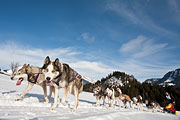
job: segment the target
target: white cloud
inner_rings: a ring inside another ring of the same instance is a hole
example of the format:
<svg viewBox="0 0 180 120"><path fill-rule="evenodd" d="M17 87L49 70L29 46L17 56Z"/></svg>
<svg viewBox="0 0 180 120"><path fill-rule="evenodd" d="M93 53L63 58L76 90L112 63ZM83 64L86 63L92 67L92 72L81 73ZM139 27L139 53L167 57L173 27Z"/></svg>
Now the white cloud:
<svg viewBox="0 0 180 120"><path fill-rule="evenodd" d="M152 39L147 38L141 35L139 36L136 37L138 38L128 41L128 42L123 44L120 49L120 52L124 54L130 54L132 57L137 58L145 57L146 56L151 55L160 51L166 48L168 44L166 43L154 43Z"/></svg>
<svg viewBox="0 0 180 120"><path fill-rule="evenodd" d="M95 37L90 35L88 32L85 32L80 35L80 39L81 39L86 42L91 43L95 41Z"/></svg>
<svg viewBox="0 0 180 120"><path fill-rule="evenodd" d="M125 53L128 52L133 52L140 48L142 44L146 38L145 37L140 35L141 36L139 36L135 39L134 40L130 40L130 41L122 45L122 48L121 46L120 51Z"/></svg>
<svg viewBox="0 0 180 120"><path fill-rule="evenodd" d="M77 70L81 71L82 74L88 74L88 76L90 76L95 79L95 78L99 78L99 79L108 75L108 74L113 72L115 70L109 66L106 65L100 62L96 62L82 61L78 61L74 63L71 63L71 65L72 67L77 69ZM102 77L99 77L100 76Z"/></svg>

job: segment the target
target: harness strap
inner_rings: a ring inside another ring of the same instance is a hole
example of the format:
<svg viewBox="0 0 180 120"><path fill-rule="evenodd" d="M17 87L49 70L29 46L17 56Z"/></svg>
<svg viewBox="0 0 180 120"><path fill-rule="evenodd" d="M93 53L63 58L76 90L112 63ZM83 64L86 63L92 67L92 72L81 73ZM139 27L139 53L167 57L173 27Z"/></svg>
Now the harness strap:
<svg viewBox="0 0 180 120"><path fill-rule="evenodd" d="M62 73L61 73L58 78L59 79L55 82L59 87L59 83L61 79Z"/></svg>
<svg viewBox="0 0 180 120"><path fill-rule="evenodd" d="M75 78L80 74L76 73L74 77L69 81L69 83L75 80Z"/></svg>
<svg viewBox="0 0 180 120"><path fill-rule="evenodd" d="M57 81L54 81L56 85L57 84L59 87L59 83L61 80L62 73L61 73L58 78ZM75 78L80 74L76 73L74 77L73 75L73 77L70 81L69 79L69 83L75 80Z"/></svg>
<svg viewBox="0 0 180 120"><path fill-rule="evenodd" d="M40 73L39 72L35 78L35 83L34 81L35 85L37 83L37 79L38 79Z"/></svg>
<svg viewBox="0 0 180 120"><path fill-rule="evenodd" d="M32 81L28 81L34 84L38 83L37 82L37 78L38 79L40 73L37 73L37 75L34 80L34 82Z"/></svg>

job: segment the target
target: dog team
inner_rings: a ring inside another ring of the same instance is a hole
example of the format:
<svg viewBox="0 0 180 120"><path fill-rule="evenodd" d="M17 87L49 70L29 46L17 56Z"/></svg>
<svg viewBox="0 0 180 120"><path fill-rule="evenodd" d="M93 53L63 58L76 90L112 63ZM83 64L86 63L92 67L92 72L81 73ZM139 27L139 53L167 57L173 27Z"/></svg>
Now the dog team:
<svg viewBox="0 0 180 120"><path fill-rule="evenodd" d="M45 59L42 67L36 67L24 64L23 67L18 70L15 68L17 70L11 70L13 71L11 79L14 80L18 80L16 84L17 85L21 85L21 83L25 80L29 81L28 82L28 86L23 92L16 100L17 101L22 100L25 95L30 91L35 84L39 85L43 88L44 96L44 100L47 104L53 92L54 94L54 102L50 110L55 110L57 106L58 103L60 103L59 94L59 90L60 88L64 88L64 94L62 99L61 102L63 105L66 105L65 101L68 93L69 92L75 96L75 103L74 108L71 110L74 111L77 109L79 102L79 95L83 90L83 83L82 76L79 74L74 70L67 64L62 64L57 57L54 61L51 61L49 56L48 55ZM125 108L127 108L127 102L131 108L135 108L136 105L138 110L143 110L143 101L141 96L133 97L131 101L131 98L127 95L122 93L121 89L117 87L112 88L104 85L98 85L100 86L95 85L93 89L94 95L94 97L95 95L97 100L95 106L99 106L101 98L103 101L103 105L105 105L105 100L107 96L109 107L116 106L116 102L120 103L119 104L119 110L121 107L121 102L123 102ZM150 103L146 100L145 103L148 109L152 108L154 113L156 111L161 108L160 107L158 103L154 102ZM47 96L47 86L50 86L50 89L49 96Z"/></svg>
<svg viewBox="0 0 180 120"><path fill-rule="evenodd" d="M77 109L79 102L79 94L82 92L83 88L82 78L80 74L79 74L74 70L67 64L61 64L58 58L55 59L55 61L51 61L49 57L50 56L47 56L44 61L44 63L42 67L34 67L29 65L24 64L23 67L18 70L13 70L12 76L11 79L14 80L18 79L16 85L20 85L22 81L26 80L28 81L28 85L26 89L23 92L16 100L18 101L22 99L25 95L26 93L32 89L33 85L39 85L43 88L44 94L44 98L45 102L49 103L49 99L51 96L53 92L54 94L54 102L50 110L55 110L57 106L58 102L60 102L59 96L59 90L60 88L64 88L64 94L61 102L64 106L66 104L65 102L68 92L69 92L75 96L75 104L73 109L71 110L74 111ZM47 96L47 86L50 86L50 91L49 96Z"/></svg>
<svg viewBox="0 0 180 120"><path fill-rule="evenodd" d="M130 108L135 109L135 107L136 107L138 111L143 111L143 100L141 95L136 96L131 99L128 95L122 93L121 89L118 87L110 87L106 85L94 85L93 91L94 95L95 97L96 95L96 101L97 99L95 106L96 106L100 105L100 101L102 98L103 102L103 105L105 105L105 101L106 97L108 99L108 103L109 107L116 107L116 104L118 101L119 109L121 109L121 103L123 103L123 107L126 108L127 108L127 103L128 103ZM145 104L147 108L147 111L151 111L149 110L152 109L152 112L157 112L158 110L161 111L161 107L160 107L159 103L155 102L150 102L147 100L145 100Z"/></svg>

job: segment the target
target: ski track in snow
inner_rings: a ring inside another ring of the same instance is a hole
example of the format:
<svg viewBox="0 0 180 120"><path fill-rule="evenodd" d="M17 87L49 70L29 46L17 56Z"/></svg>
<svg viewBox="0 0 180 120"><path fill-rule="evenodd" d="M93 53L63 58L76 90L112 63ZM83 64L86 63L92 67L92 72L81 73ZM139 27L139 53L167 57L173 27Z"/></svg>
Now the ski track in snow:
<svg viewBox="0 0 180 120"><path fill-rule="evenodd" d="M84 92L80 94L79 100L79 104L78 108L75 112L71 112L71 108L73 108L75 97L70 94L68 94L68 96L66 100L66 106L59 104L57 108L53 111L49 110L53 102L53 98L50 99L50 103L44 103L43 100L43 91L41 87L36 85L35 84L31 91L27 94L23 100L19 101L15 101L15 100L22 92L26 87L28 82L24 81L23 81L22 85L18 86L15 85L17 81L11 81L9 77L4 75L0 75L0 120L40 120L71 119L92 120L92 119L101 120L121 119L126 120L145 120L143 119L150 120L155 120L153 119L162 120L180 120L180 116L176 116L171 114L158 112L157 113L147 112L145 107L143 111L137 111L137 109L127 109L121 108L120 111L118 106L114 108L110 108L106 107L109 105L96 107L92 105L95 104L96 100L92 93L90 93ZM63 88L61 88L59 93L61 99L63 95Z"/></svg>

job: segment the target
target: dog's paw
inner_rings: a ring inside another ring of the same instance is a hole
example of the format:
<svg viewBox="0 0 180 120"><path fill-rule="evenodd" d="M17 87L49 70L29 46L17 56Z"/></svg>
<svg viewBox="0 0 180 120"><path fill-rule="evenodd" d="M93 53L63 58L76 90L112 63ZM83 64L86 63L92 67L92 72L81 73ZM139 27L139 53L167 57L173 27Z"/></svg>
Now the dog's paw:
<svg viewBox="0 0 180 120"><path fill-rule="evenodd" d="M15 101L19 101L23 99L20 98L16 98L18 99L15 99Z"/></svg>
<svg viewBox="0 0 180 120"><path fill-rule="evenodd" d="M50 106L49 110L55 110L57 108L51 107Z"/></svg>
<svg viewBox="0 0 180 120"><path fill-rule="evenodd" d="M95 107L99 106L96 104L95 104L91 104Z"/></svg>
<svg viewBox="0 0 180 120"><path fill-rule="evenodd" d="M71 109L71 112L75 112L77 110L75 109Z"/></svg>
<svg viewBox="0 0 180 120"><path fill-rule="evenodd" d="M61 102L62 105L66 106L67 105L66 102Z"/></svg>

